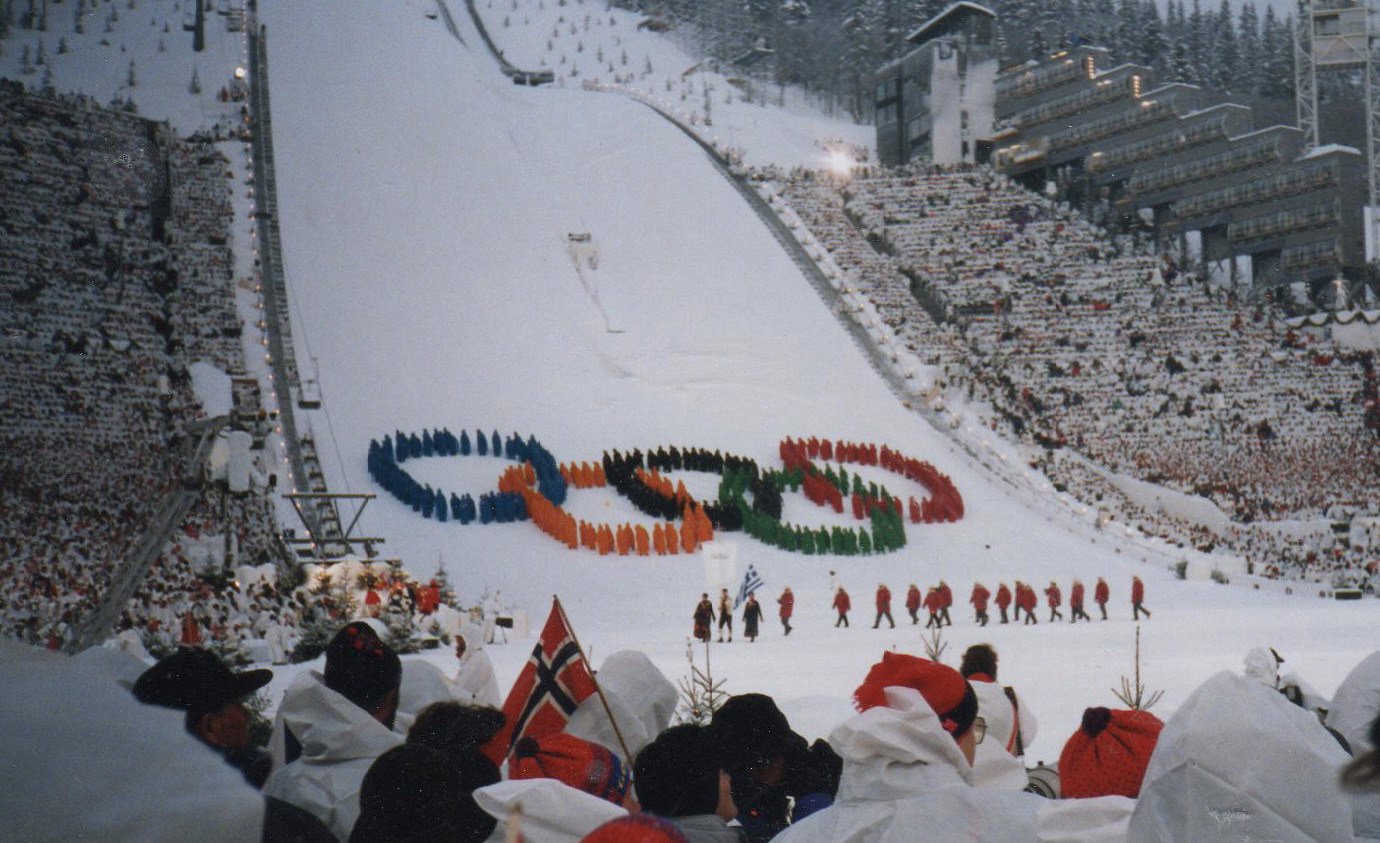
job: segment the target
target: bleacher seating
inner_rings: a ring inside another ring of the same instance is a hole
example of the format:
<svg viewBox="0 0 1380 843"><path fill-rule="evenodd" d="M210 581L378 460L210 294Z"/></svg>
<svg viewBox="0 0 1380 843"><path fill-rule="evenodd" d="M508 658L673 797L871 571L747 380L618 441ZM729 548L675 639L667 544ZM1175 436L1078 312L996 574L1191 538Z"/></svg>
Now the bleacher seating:
<svg viewBox="0 0 1380 843"><path fill-rule="evenodd" d="M1367 511L1380 451L1365 416L1377 393L1371 361L1364 355L1339 353L1320 333L1288 329L1267 307L1251 305L1126 238L1112 239L1065 206L1035 195L987 168L911 168L894 171L867 170L847 181L780 173L775 190L857 284L911 350L944 371L940 386L965 396L984 414L989 425L1048 449L1039 466L1083 500L1106 502L1181 543L1229 545L1258 560L1290 575L1324 577L1358 561L1352 558L1304 561L1309 552L1248 524L1267 520L1332 517ZM1066 445L1107 469L1208 496L1243 526L1222 537L1142 511L1077 461L1058 458Z"/></svg>

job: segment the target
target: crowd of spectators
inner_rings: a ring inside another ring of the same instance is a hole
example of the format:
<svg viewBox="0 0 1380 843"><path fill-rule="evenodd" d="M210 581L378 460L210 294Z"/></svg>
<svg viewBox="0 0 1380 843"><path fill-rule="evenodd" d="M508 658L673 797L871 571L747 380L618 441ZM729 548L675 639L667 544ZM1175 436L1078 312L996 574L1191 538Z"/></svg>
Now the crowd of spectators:
<svg viewBox="0 0 1380 843"><path fill-rule="evenodd" d="M101 604L114 570L153 522L167 494L177 486L196 441L187 426L205 415L189 375L189 365L202 360L227 373L243 375L242 322L234 301L229 162L215 145L175 139L165 125L98 105L87 97L31 94L16 82L0 82L0 229L0 289L6 362L0 373L0 631L54 649L71 642L77 626ZM121 611L116 631L131 629L154 652L172 647L192 631L261 633L290 608L286 595L268 585L236 582L228 572L237 565L282 565L290 561L264 487L236 496L211 481L165 547L132 601ZM273 473L257 450L257 473ZM256 417L258 407L235 407L241 416Z"/></svg>
<svg viewBox="0 0 1380 843"><path fill-rule="evenodd" d="M912 167L897 170L861 169L848 179L800 170L766 172L776 209L792 211L845 274L841 291L861 294L916 360L938 371L930 397L959 396L992 428L1030 444L1036 465L1077 498L1143 518L1154 533L1182 544L1225 546L1253 556L1283 576L1325 579L1365 563L1362 549L1319 548L1249 528L1255 523L1288 519L1345 519L1375 513L1369 492L1379 463L1376 378L1372 353L1338 350L1322 331L1291 327L1266 303L1188 269L1187 262L1097 228L1067 206L1031 192L986 167ZM1227 531L1143 511L1108 485L1103 474L1061 457L1067 447L1105 469L1207 497L1240 528Z"/></svg>
<svg viewBox="0 0 1380 843"><path fill-rule="evenodd" d="M1199 685L1165 721L1152 711L1160 695L1127 685L1116 697L1123 707L1088 706L1072 734L1060 735L1057 761L1029 766L1040 688L1003 685L997 652L989 643L969 646L958 667L889 649L867 671L850 697L855 713L836 720L826 739L807 741L770 696L755 692L727 696L673 725L677 689L641 652L623 651L606 658L593 678L581 661L567 665L559 692L550 681L536 682L499 708L461 700L440 668L430 662L401 659L370 620L340 626L326 646L324 670L297 674L285 694L265 753L250 737L246 697L271 680L266 669L234 673L205 650L185 649L140 672L132 689L140 703L185 712L181 726L198 740L198 757L220 757L238 776L197 775L183 785L208 788L231 804L261 788L264 839L379 841L491 841L521 839L541 843L767 843L773 841L848 843L914 839L917 828L934 838L980 841L1144 841L1216 839L1356 840L1380 838L1380 810L1376 809L1377 652L1355 666L1330 700L1317 695L1271 647L1247 651L1240 670L1223 669ZM145 823L177 822L176 809L155 799ZM559 716L551 695L582 692ZM136 723L162 715L151 707L125 716ZM106 670L119 674L131 666L111 663ZM539 723L528 714L549 705Z"/></svg>

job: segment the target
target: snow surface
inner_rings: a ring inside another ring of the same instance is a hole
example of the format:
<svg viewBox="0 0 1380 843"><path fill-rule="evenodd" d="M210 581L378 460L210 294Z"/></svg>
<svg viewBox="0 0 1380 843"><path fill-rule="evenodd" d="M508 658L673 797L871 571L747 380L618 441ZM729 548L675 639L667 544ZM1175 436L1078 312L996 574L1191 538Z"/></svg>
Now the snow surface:
<svg viewBox="0 0 1380 843"><path fill-rule="evenodd" d="M1002 655L1000 679L1019 688L1041 723L1029 757L1053 761L1088 705L1118 705L1110 689L1133 670L1135 630L1128 618L1129 577L1142 575L1154 618L1141 624L1141 679L1166 694L1154 711L1166 719L1197 685L1221 669L1237 670L1248 648L1269 644L1325 695L1375 646L1376 602L1337 603L1286 591L1283 585L1175 581L1166 557L1098 532L1052 496L1033 503L897 401L841 324L698 146L647 107L626 96L562 86L523 89L502 78L458 1L451 5L464 45L450 35L424 0L381 3L261 3L268 29L281 221L298 354L318 360L325 408L302 416L320 440L333 490L376 493L364 468L368 441L393 432L443 426L536 435L562 462L597 460L604 450L676 444L721 449L775 466L779 438L810 434L890 445L953 476L968 509L958 524L907 527L908 547L888 556L843 558L786 554L736 534L739 572L753 563L764 579L765 634L757 643L712 644L712 670L730 692L770 692L807 737L823 736L847 714L849 693L884 649L924 652L900 605L907 584L948 580L959 599L944 658L953 664L969 644L988 640ZM685 674L691 608L708 584L699 558L604 558L564 549L528 524L478 526L427 521L383 496L365 510L361 531L389 538L382 550L425 578L441 561L468 603L492 591L538 629L556 593L594 663L621 649L643 649L672 680ZM189 132L225 120L233 109L185 92L193 65L211 92L243 61L243 38L217 30L208 51L193 59L170 3L141 0L107 36L96 20L54 64L56 84L107 100L122 86L129 62L120 48L137 51L139 110ZM790 97L791 109L713 101L713 132L752 163L821 165L825 138L866 144L872 129L829 120ZM1035 585L1101 576L1114 588L1111 622L977 629L963 606L971 582L1023 579ZM470 456L407 464L414 477L457 493L490 491L504 461ZM535 25L508 27L479 0L494 37L517 64L542 55L549 32ZM644 520L614 493L572 490L567 507L577 518L611 522ZM640 32L637 50L649 55L661 90L693 62L664 39ZM512 682L531 648L530 638L488 647L501 685ZM832 570L854 597L853 628L834 630L828 586ZM565 247L571 232L589 232L599 252L598 268L577 274ZM892 587L898 628L870 629L872 591L880 581ZM784 517L797 524L852 524L788 493ZM781 638L773 598L788 583L797 595L794 635ZM632 36L636 16L570 0L563 9L616 16L620 35ZM273 702L296 674L310 665L274 668ZM680 474L699 498L713 495L713 477ZM7 43L0 69L12 76L17 63L21 32ZM904 495L920 493L892 475L859 471ZM533 20L559 6L518 0ZM159 20L172 21L164 54L156 50ZM135 18L155 34L138 41L125 26ZM237 192L238 231L247 231L245 194ZM421 656L454 671L449 650ZM0 653L14 671L29 664Z"/></svg>

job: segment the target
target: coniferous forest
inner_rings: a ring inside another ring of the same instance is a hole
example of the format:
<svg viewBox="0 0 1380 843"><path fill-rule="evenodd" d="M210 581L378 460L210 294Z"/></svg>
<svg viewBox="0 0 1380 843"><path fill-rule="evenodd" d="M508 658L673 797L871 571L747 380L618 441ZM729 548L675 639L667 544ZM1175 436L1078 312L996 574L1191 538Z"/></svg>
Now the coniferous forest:
<svg viewBox="0 0 1380 843"><path fill-rule="evenodd" d="M1077 44L1105 46L1115 64L1130 62L1151 67L1160 81L1181 81L1199 85L1218 98L1254 107L1259 125L1295 123L1292 17L1252 2L1169 0L1163 12L1156 0L988 0L982 4L998 13L1001 60L1006 67ZM647 25L663 28L697 51L740 68L744 76L802 87L818 96L824 107L846 109L856 120L871 121L871 73L908 51L907 35L949 5L951 0L615 0L614 4L644 13ZM1323 141L1363 144L1364 130L1359 111L1359 81L1343 77L1319 79L1320 96L1344 106L1332 120L1323 119Z"/></svg>

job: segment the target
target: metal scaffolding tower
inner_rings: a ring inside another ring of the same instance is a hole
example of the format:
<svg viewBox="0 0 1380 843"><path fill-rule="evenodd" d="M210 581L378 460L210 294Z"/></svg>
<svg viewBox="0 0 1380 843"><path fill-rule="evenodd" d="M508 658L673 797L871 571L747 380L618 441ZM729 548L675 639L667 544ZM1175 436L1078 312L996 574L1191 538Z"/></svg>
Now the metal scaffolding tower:
<svg viewBox="0 0 1380 843"><path fill-rule="evenodd" d="M1368 184L1365 233L1367 262L1380 259L1380 107L1380 0L1299 0L1295 26L1295 68L1298 124L1310 149L1319 144L1317 78L1318 72L1359 70L1362 74L1366 109L1366 153Z"/></svg>

